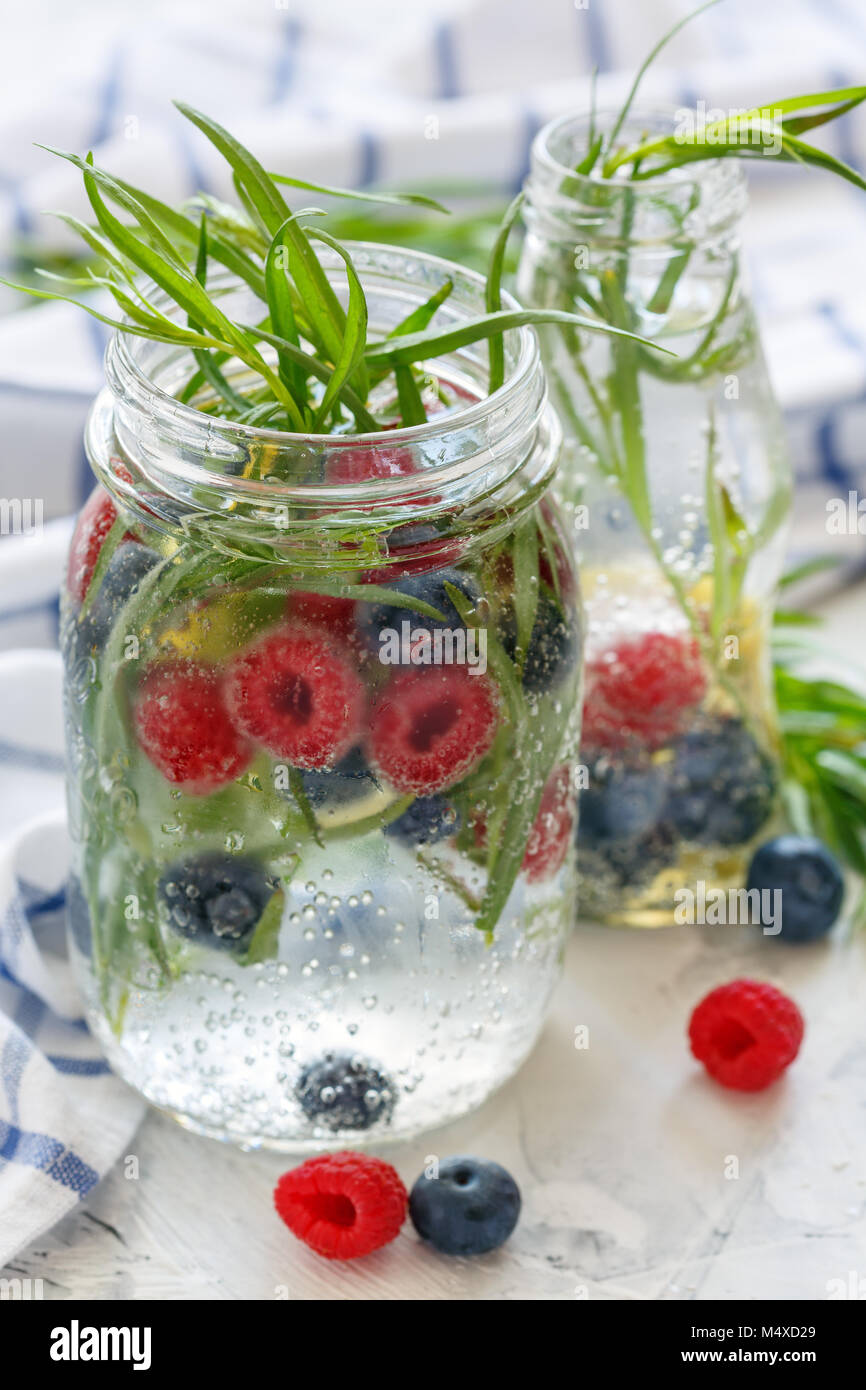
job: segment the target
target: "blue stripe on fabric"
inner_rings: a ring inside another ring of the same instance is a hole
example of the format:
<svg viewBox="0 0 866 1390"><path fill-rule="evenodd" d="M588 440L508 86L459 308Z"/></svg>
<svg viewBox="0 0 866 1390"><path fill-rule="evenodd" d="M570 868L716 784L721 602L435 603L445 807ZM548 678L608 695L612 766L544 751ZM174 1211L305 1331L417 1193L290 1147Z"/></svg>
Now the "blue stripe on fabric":
<svg viewBox="0 0 866 1390"><path fill-rule="evenodd" d="M26 398L33 397L43 398L47 396L56 399L70 402L87 404L93 399L93 391L86 388L78 389L70 387L59 387L28 383L0 380L0 395L19 395Z"/></svg>
<svg viewBox="0 0 866 1390"><path fill-rule="evenodd" d="M89 1059L52 1055L48 1055L47 1059L56 1070L62 1074L82 1076L100 1076L110 1074L110 1068L104 1059Z"/></svg>
<svg viewBox="0 0 866 1390"><path fill-rule="evenodd" d="M47 1006L38 996L29 991L24 991L16 1005L14 1016L15 1023L20 1030L32 1043L39 1028L44 1019L47 1012Z"/></svg>
<svg viewBox="0 0 866 1390"><path fill-rule="evenodd" d="M83 506L95 485L95 479L86 449L82 440L79 455L77 469L78 473L77 484L77 491L79 506Z"/></svg>
<svg viewBox="0 0 866 1390"><path fill-rule="evenodd" d="M360 166L356 181L356 188L368 188L376 183L379 179L380 159L380 148L378 138L370 131L362 131L359 136L360 158Z"/></svg>
<svg viewBox="0 0 866 1390"><path fill-rule="evenodd" d="M109 338L111 334L111 330L99 320L87 313L84 318L84 324L94 352L101 373L104 366L104 357Z"/></svg>
<svg viewBox="0 0 866 1390"><path fill-rule="evenodd" d="M599 72L609 71L613 65L609 44L601 12L603 7L595 0L588 0L587 6L576 10L578 21L587 25L587 35L591 65L597 68Z"/></svg>
<svg viewBox="0 0 866 1390"><path fill-rule="evenodd" d="M0 948L2 948L2 957L7 964L13 964L18 954L21 944L29 927L19 896L15 893L6 908L0 928Z"/></svg>
<svg viewBox="0 0 866 1390"><path fill-rule="evenodd" d="M433 52L436 75L436 95L442 99L453 99L459 96L459 82L454 29L450 23L444 22L436 26L433 36Z"/></svg>
<svg viewBox="0 0 866 1390"><path fill-rule="evenodd" d="M65 773L65 762L62 755L49 753L42 750L23 748L0 739L0 765L10 765L34 771L55 774Z"/></svg>
<svg viewBox="0 0 866 1390"><path fill-rule="evenodd" d="M0 957L0 978L17 987L22 987L21 983L8 967L6 963Z"/></svg>
<svg viewBox="0 0 866 1390"><path fill-rule="evenodd" d="M822 477L846 491L854 485L856 480L850 470L842 461L839 455L836 434L836 422L832 415L824 418L817 428L815 437L816 449L820 460Z"/></svg>
<svg viewBox="0 0 866 1390"><path fill-rule="evenodd" d="M690 84L687 78L680 78L676 84L676 89L678 93L678 104L683 108L690 111L697 111L700 95Z"/></svg>
<svg viewBox="0 0 866 1390"><path fill-rule="evenodd" d="M282 102L293 85L297 69L297 60L303 37L303 26L297 18L287 17L283 25L282 38L272 76L270 101L272 105Z"/></svg>
<svg viewBox="0 0 866 1390"><path fill-rule="evenodd" d="M6 962L0 959L0 980L4 980L16 988L27 994L32 994L25 984L17 977ZM64 1026L90 1035L90 1030L86 1020L82 1018L70 1019L64 1017L63 1022Z"/></svg>
<svg viewBox="0 0 866 1390"><path fill-rule="evenodd" d="M34 220L21 195L21 185L18 179L11 176L0 173L0 185L8 194L13 204L13 219L15 228L19 235L28 236L32 234Z"/></svg>
<svg viewBox="0 0 866 1390"><path fill-rule="evenodd" d="M21 1081L32 1050L29 1040L16 1030L9 1035L2 1055L2 1072L10 1115L13 1121L17 1121L19 1114L19 1093Z"/></svg>
<svg viewBox="0 0 866 1390"><path fill-rule="evenodd" d="M19 879L19 887L27 917L31 920L35 917L59 911L66 905L66 891L64 887L49 895L44 895L44 890L37 889Z"/></svg>
<svg viewBox="0 0 866 1390"><path fill-rule="evenodd" d="M18 606L0 610L0 623L40 615L50 616L58 610L59 604L59 595Z"/></svg>
<svg viewBox="0 0 866 1390"><path fill-rule="evenodd" d="M531 149L535 136L543 123L535 111L527 110L523 114L520 133L518 137L519 145L518 167L511 185L513 193L519 192L529 171L530 165Z"/></svg>
<svg viewBox="0 0 866 1390"><path fill-rule="evenodd" d="M109 139L114 132L114 127L118 110L123 62L123 48L118 44L109 57L106 72L98 96L96 122L87 144L87 148L95 148Z"/></svg>
<svg viewBox="0 0 866 1390"><path fill-rule="evenodd" d="M81 1198L87 1195L99 1181L99 1174L59 1140L39 1133L23 1130L17 1126L0 1119L0 1158L38 1169L57 1182L75 1192Z"/></svg>

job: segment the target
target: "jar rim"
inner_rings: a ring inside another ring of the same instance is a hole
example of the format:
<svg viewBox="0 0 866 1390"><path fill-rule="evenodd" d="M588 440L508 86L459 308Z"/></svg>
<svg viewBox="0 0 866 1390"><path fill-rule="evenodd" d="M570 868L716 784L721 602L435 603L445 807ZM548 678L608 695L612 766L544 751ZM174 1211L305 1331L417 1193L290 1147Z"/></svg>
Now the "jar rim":
<svg viewBox="0 0 866 1390"><path fill-rule="evenodd" d="M139 350L118 332L106 355L107 386L90 411L85 444L95 472L114 495L173 533L196 523L231 530L231 545L270 543L279 528L281 548L322 549L325 531L340 545L348 527L358 546L416 518L447 529L459 513L491 515L498 508L521 509L521 498L549 485L557 464L560 433L549 402L537 335L528 324L505 333L506 379L497 391L436 413L425 424L344 435L292 433L220 419L179 400L171 391L181 366L182 346L145 341ZM451 278L455 290L443 303L446 324L455 327L484 311L484 277L445 259L381 243L348 243L379 326L386 332ZM431 358L456 382L482 383L487 365L476 341ZM343 458L359 452L383 454L384 468L340 467ZM340 275L343 261L327 249L321 260L327 274ZM230 273L222 280L230 292L256 294ZM503 292L503 304L511 309L518 301ZM389 456L401 465L389 468Z"/></svg>
<svg viewBox="0 0 866 1390"><path fill-rule="evenodd" d="M404 446L436 437L449 429L464 429L478 423L516 396L532 376L539 358L538 340L531 324L508 330L505 336L515 335L520 343L515 366L495 392L449 410L446 418L427 420L424 424L342 435L307 432L292 432L231 421L200 410L180 399L151 378L136 358L133 345L144 341L133 333L117 330L111 336L106 353L106 370L127 395L132 384L137 403L149 409L160 408L173 419L195 429L204 428L210 436L221 435L235 443L248 439L251 444L278 446L288 449L311 446L336 451L367 445ZM483 291L485 280L478 272L433 254L376 242L347 240L344 244L353 254L353 259L364 253L386 252L441 273L446 280L458 271L462 279ZM501 290L502 307L517 310L522 306L506 289ZM213 276L213 283L238 283L235 276L220 272ZM327 247L320 252L323 262L328 260ZM159 301L162 291L152 297Z"/></svg>

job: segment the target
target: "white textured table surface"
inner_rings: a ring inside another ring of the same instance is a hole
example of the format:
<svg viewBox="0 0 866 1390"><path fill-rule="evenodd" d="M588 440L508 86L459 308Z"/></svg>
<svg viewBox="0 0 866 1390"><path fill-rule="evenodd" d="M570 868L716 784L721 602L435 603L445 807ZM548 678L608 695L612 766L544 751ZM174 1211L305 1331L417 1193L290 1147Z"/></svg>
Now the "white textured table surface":
<svg viewBox="0 0 866 1390"><path fill-rule="evenodd" d="M866 935L837 930L831 942L797 949L740 928L708 927L629 933L586 926L574 933L552 1012L538 1047L517 1078L475 1115L416 1144L382 1150L411 1185L427 1154L473 1153L497 1159L513 1172L523 1191L524 1209L517 1231L502 1251L473 1261L447 1260L421 1246L408 1224L393 1246L353 1265L331 1265L295 1242L271 1209L275 1179L294 1159L245 1153L187 1134L160 1115L149 1114L130 1149L140 1160L137 1181L116 1169L81 1208L0 1273L42 1278L46 1298L373 1299L826 1298L834 1282L866 1277ZM803 1052L784 1080L765 1095L739 1096L713 1085L690 1057L684 1034L689 1011L708 988L744 973L774 980L796 997L808 1022ZM849 633L863 629L863 590L832 604L830 632L840 652ZM574 1048L575 1027L589 1027L589 1048Z"/></svg>

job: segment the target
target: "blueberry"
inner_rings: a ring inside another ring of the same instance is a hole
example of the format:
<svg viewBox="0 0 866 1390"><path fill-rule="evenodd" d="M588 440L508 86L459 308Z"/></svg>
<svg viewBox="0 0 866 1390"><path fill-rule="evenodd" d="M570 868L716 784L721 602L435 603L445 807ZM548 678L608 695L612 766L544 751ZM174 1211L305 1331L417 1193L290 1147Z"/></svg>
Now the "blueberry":
<svg viewBox="0 0 866 1390"><path fill-rule="evenodd" d="M310 1121L331 1131L366 1130L378 1123L386 1123L390 1120L396 1098L392 1085L386 1076L362 1056L327 1052L323 1057L305 1068L296 1084L295 1095L304 1113Z"/></svg>
<svg viewBox="0 0 866 1390"><path fill-rule="evenodd" d="M360 747L355 747L330 771L312 770L301 770L301 777L306 794L312 807L347 805L364 797L377 788L378 783L374 773L367 763ZM288 799L292 799L292 794L290 790L280 793Z"/></svg>
<svg viewBox="0 0 866 1390"><path fill-rule="evenodd" d="M455 833L459 827L459 815L451 803L443 796L436 794L425 797L417 797L402 815L385 827L384 833L410 846L435 843Z"/></svg>
<svg viewBox="0 0 866 1390"><path fill-rule="evenodd" d="M395 528L388 534L387 541L389 557L393 559L406 551L412 552L417 547L428 547L433 543L442 538L442 534L435 526L425 523L409 523Z"/></svg>
<svg viewBox="0 0 866 1390"><path fill-rule="evenodd" d="M636 888L651 881L657 873L673 864L676 858L678 842L670 826L661 822L653 830L642 836L609 841L590 846L578 835L578 865L581 881L602 887L612 882L617 888Z"/></svg>
<svg viewBox="0 0 866 1390"><path fill-rule="evenodd" d="M523 687L529 694L540 694L552 688L575 666L578 654L578 635L576 625L565 615L553 596L543 588L539 595L534 624L523 667ZM503 635L503 644L511 660L515 658L517 648L516 623L510 611Z"/></svg>
<svg viewBox="0 0 866 1390"><path fill-rule="evenodd" d="M651 763L617 764L603 757L589 767L588 786L580 796L580 822L579 833L581 842L590 845L634 839L652 830L661 818L665 807L667 788L663 771Z"/></svg>
<svg viewBox="0 0 866 1390"><path fill-rule="evenodd" d="M826 934L838 918L844 894L844 880L839 864L828 848L815 838L786 834L765 842L755 852L748 872L747 890L781 890L781 929L779 933L782 940L798 943L810 942Z"/></svg>
<svg viewBox="0 0 866 1390"><path fill-rule="evenodd" d="M212 947L228 950L247 945L277 885L256 861L213 851L181 861L169 867L161 876L158 885L159 894L167 910L171 927L181 936Z"/></svg>
<svg viewBox="0 0 866 1390"><path fill-rule="evenodd" d="M89 909L80 880L75 875L71 875L67 882L66 895L66 913L69 932L79 953L89 959L92 953L92 929Z"/></svg>
<svg viewBox="0 0 866 1390"><path fill-rule="evenodd" d="M633 887L649 880L675 859L676 837L664 818L668 788L663 770L649 761L615 762L603 756L589 764L589 783L580 796L578 831L578 863L582 877L612 881L619 887Z"/></svg>
<svg viewBox="0 0 866 1390"><path fill-rule="evenodd" d="M359 632L364 643L371 651L378 653L381 649L381 634L386 628L395 631L401 636L404 622L410 623L410 632L420 631L433 632L447 629L455 631L465 626L445 587L448 583L464 594L473 606L478 602L481 592L474 580L461 572L451 569L440 569L429 573L407 575L386 584L388 588L429 604L443 614L443 620L424 615L411 608L387 603L358 604Z"/></svg>
<svg viewBox="0 0 866 1390"><path fill-rule="evenodd" d="M472 1157L447 1158L440 1163L437 1177L420 1176L413 1186L409 1202L410 1219L419 1235L441 1253L452 1255L478 1255L494 1250L506 1241L516 1226L521 1206L520 1192L512 1176L497 1163Z"/></svg>
<svg viewBox="0 0 866 1390"><path fill-rule="evenodd" d="M97 592L85 616L79 621L71 619L68 636L71 641L72 665L88 657L93 650L101 651L107 640L115 621L126 603L135 593L145 576L162 559L157 552L137 542L122 542L112 556L104 572Z"/></svg>
<svg viewBox="0 0 866 1390"><path fill-rule="evenodd" d="M669 771L669 792L667 814L676 832L687 840L701 844L737 845L749 841L769 818L773 809L775 786L772 764L739 719L723 718L691 729L677 741Z"/></svg>

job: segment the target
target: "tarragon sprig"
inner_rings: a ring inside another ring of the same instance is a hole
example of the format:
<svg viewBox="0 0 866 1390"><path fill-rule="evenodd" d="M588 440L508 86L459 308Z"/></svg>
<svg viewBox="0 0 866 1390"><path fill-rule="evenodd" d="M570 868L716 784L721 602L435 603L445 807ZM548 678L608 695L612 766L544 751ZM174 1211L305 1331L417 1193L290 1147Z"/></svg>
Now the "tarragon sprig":
<svg viewBox="0 0 866 1390"><path fill-rule="evenodd" d="M177 102L178 110L209 140L230 167L238 206L201 194L179 209L96 166L92 158L54 149L49 151L80 169L95 220L93 225L58 213L98 262L83 278L45 274L46 287L12 286L36 297L80 302L80 290L105 289L114 298L117 316L86 300L81 306L110 327L190 351L192 372L178 391L179 398L225 419L301 434L372 432L388 424L418 425L428 419L423 389L425 363L486 339L490 345L489 390L494 391L504 382L504 334L529 323L568 323L571 328L634 337L632 331L559 310L502 310L500 286L507 241L519 207L512 205L496 237L488 265L486 312L452 327L437 327L436 314L452 290L449 281L380 342L370 338L365 293L349 247L311 220L323 215L317 208L291 209L282 190L292 188L343 200L356 198L380 204L446 212L438 201L419 193L360 193L270 172L220 124L190 106ZM213 280L212 265L228 273L251 290L261 306L250 322L232 317L224 280ZM347 294L343 300L317 248L323 246L343 263ZM371 406L371 390L390 377L394 388L376 397L387 402L386 420ZM641 338L649 354L658 350Z"/></svg>

